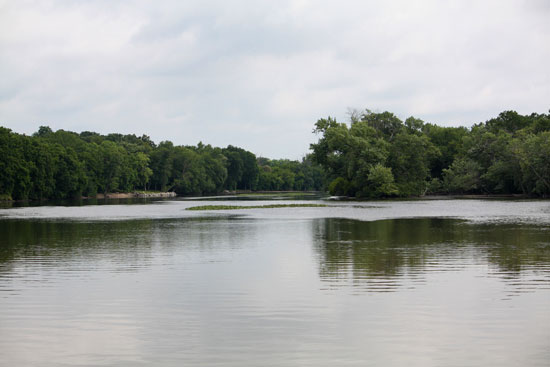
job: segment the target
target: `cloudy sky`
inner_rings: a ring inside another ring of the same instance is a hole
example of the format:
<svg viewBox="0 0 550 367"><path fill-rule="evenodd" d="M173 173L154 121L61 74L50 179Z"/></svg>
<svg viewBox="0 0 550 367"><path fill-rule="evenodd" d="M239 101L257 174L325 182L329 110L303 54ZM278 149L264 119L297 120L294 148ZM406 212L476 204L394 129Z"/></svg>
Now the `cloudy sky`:
<svg viewBox="0 0 550 367"><path fill-rule="evenodd" d="M194 145L200 141L217 146L236 145L271 158L301 158L315 138L311 131L316 120L331 115L345 122L349 108L392 111L402 118L411 116L442 125L471 125L495 116L501 111L512 109L524 114L533 112L546 113L550 107L550 0L420 1L327 1L289 0L267 1L140 1L90 0L50 1L0 0L0 125L21 133L32 134L42 125L73 131L117 132L149 135L155 141L170 140L179 145Z"/></svg>

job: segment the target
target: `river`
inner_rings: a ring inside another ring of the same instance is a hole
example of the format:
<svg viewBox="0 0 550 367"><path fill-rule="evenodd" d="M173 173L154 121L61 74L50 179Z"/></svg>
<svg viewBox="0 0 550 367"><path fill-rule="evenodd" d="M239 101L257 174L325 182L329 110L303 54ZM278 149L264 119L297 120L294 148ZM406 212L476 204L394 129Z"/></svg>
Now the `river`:
<svg viewBox="0 0 550 367"><path fill-rule="evenodd" d="M481 366L548 366L550 362L550 201L507 200L428 200L361 202L338 202L315 200L263 200L250 196L247 201L229 198L123 201L106 205L34 206L0 209L0 364L7 366ZM192 211L185 209L202 204L261 205L275 203L325 203L328 207Z"/></svg>

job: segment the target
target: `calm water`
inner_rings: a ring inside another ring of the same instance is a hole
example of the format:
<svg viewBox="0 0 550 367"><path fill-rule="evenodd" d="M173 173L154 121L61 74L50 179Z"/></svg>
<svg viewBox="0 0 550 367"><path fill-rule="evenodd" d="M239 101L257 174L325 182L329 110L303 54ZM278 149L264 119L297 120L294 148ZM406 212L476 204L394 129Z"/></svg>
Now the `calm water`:
<svg viewBox="0 0 550 367"><path fill-rule="evenodd" d="M185 211L188 206L210 204L189 199L131 204L0 209L0 366L431 366L550 366L550 201L496 201L462 200L347 203L331 203L325 208L260 209L214 212ZM211 203L254 205L254 201L225 201Z"/></svg>

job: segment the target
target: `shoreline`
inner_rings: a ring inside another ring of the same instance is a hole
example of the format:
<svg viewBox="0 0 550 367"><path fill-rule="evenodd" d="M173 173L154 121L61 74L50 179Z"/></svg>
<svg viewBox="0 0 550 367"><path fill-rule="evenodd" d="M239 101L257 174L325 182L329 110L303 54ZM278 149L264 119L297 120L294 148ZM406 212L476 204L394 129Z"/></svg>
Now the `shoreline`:
<svg viewBox="0 0 550 367"><path fill-rule="evenodd" d="M533 196L521 194L436 194L430 195L405 197L371 198L362 198L339 196L341 197L332 197L332 200L351 201L365 201L388 200L440 200L463 199L503 199L548 200L548 197ZM173 198L179 196L174 192L129 192L127 193L111 193L105 194L101 193L94 196L83 196L73 200L87 200L91 199L104 200L129 199L166 198ZM303 194L305 195L318 194L323 192L303 191L257 191L243 190L229 191L227 190L213 196L227 196L266 195ZM36 200L15 200L0 198L0 203L34 202L41 201L48 201L52 199ZM213 195L203 195L198 197L203 198L207 198ZM327 198L331 197L327 193Z"/></svg>
<svg viewBox="0 0 550 367"><path fill-rule="evenodd" d="M83 199L120 199L143 198L164 198L175 197L177 196L175 192L134 192L130 193L118 193L98 194L92 197L83 197Z"/></svg>
<svg viewBox="0 0 550 367"><path fill-rule="evenodd" d="M174 192L130 192L126 193L111 193L105 194L101 193L94 196L82 196L77 198L71 199L58 199L61 200L82 200L97 199L101 200L120 199L129 199L164 198L168 198L175 197L178 195ZM16 200L0 198L0 203L40 202L45 202L55 200L59 200L57 199L28 200Z"/></svg>
<svg viewBox="0 0 550 367"><path fill-rule="evenodd" d="M479 200L486 199L505 199L546 200L550 199L548 197L534 196L519 194L434 194L432 195L401 197L391 197L369 198L362 198L339 196L335 196L333 200L354 201L370 201L413 200L451 200L458 199L456 200L465 199Z"/></svg>

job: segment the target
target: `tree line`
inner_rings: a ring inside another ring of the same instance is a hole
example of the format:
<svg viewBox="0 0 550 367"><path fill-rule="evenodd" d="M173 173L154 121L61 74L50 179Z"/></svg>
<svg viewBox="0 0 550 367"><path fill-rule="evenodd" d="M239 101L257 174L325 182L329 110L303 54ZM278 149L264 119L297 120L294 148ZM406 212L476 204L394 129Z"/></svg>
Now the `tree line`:
<svg viewBox="0 0 550 367"><path fill-rule="evenodd" d="M469 129L464 127L442 127L411 117L403 121L390 112L377 113L367 110L352 113L350 124L340 123L330 117L316 121L314 132L320 135L319 141L311 146L313 160L324 168L330 194L357 197L404 197L428 194L519 194L542 197L550 196L550 114L521 115L514 111L506 111L483 123L476 124Z"/></svg>
<svg viewBox="0 0 550 367"><path fill-rule="evenodd" d="M0 200L35 200L92 197L99 193L146 191L174 191L179 195L205 195L237 190L286 191L328 191L334 195L368 198L421 196L427 194L519 194L542 197L550 197L550 114L521 115L513 111L502 112L497 117L470 127L443 127L410 117L403 121L390 112L377 113L367 110L352 113L350 123L341 123L330 117L318 120L313 128L320 140L310 146L312 152L300 161L268 159L231 145L221 148L199 143L195 146L177 146L168 140L156 144L147 136L112 134L104 135L87 131L79 133L61 130L53 131L44 125L30 137L0 126Z"/></svg>
<svg viewBox="0 0 550 367"><path fill-rule="evenodd" d="M80 133L61 130L54 131L43 125L32 137L16 133L0 126L0 200L24 200L65 199L94 196L100 193L144 191L174 191L179 195L204 195L220 193L226 190L318 190L322 188L323 170L307 156L301 161L273 160L257 157L252 153L241 148L231 146L220 148L200 143L195 146L177 146L167 140L156 145L146 134L142 136L115 134L104 135L87 131Z"/></svg>

